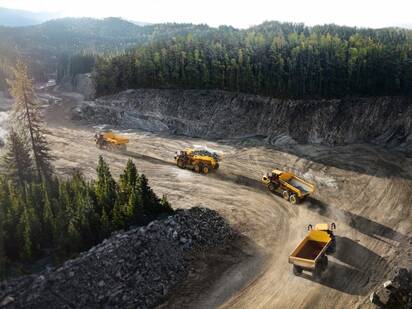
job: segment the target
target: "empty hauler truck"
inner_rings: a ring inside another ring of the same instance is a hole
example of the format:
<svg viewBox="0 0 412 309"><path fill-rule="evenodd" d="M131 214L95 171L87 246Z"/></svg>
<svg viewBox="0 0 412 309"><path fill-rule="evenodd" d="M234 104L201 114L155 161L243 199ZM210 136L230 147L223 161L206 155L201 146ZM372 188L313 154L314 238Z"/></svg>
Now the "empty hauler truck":
<svg viewBox="0 0 412 309"><path fill-rule="evenodd" d="M122 136L112 133L114 132L107 131L109 132L97 133L95 134L95 138L96 146L101 149L125 151L127 150L127 144L130 140Z"/></svg>
<svg viewBox="0 0 412 309"><path fill-rule="evenodd" d="M285 200L289 200L292 204L296 204L305 199L309 195L314 192L316 186L296 176L292 173L275 169L270 173L264 174L261 180L263 184L265 184L271 192L275 193L276 192L281 194Z"/></svg>
<svg viewBox="0 0 412 309"><path fill-rule="evenodd" d="M219 168L219 162L221 161L221 157L216 152L202 148L188 148L175 154L175 161L178 167L186 169L191 169L195 171L195 172L207 174L212 170L215 170Z"/></svg>
<svg viewBox="0 0 412 309"><path fill-rule="evenodd" d="M293 272L296 276L302 274L303 270L312 272L312 277L319 278L322 272L327 269L328 261L327 254L333 254L336 250L336 240L333 232L336 228L335 222L330 224L325 223L315 225L314 229L311 224L307 227L309 231L307 235L298 245L289 256L289 263L293 265Z"/></svg>

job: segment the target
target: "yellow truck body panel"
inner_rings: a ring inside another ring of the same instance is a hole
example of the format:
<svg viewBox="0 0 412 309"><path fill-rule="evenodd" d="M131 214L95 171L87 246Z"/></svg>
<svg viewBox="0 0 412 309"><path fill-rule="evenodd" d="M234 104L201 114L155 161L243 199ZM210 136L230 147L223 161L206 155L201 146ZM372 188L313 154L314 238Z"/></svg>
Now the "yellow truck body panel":
<svg viewBox="0 0 412 309"><path fill-rule="evenodd" d="M303 268L311 270L315 269L317 260L324 255L326 251L332 240L328 232L320 230L311 230L308 234L298 245L289 256L289 263Z"/></svg>
<svg viewBox="0 0 412 309"><path fill-rule="evenodd" d="M315 190L315 186L303 179L298 177L292 173L274 169L271 174L275 174L279 176L279 179L282 185L301 199L302 198L313 193ZM264 175L261 181L267 186L270 182L268 177Z"/></svg>
<svg viewBox="0 0 412 309"><path fill-rule="evenodd" d="M103 133L103 138L108 142L113 144L120 145L127 144L129 141L129 139L119 135L117 135L111 132L105 132L107 133Z"/></svg>
<svg viewBox="0 0 412 309"><path fill-rule="evenodd" d="M207 155L201 155L195 154L195 150L193 149L188 148L184 150L186 151L186 153L191 156L192 160L195 162L204 162L208 164L213 168L215 168L218 166L218 162L214 157Z"/></svg>

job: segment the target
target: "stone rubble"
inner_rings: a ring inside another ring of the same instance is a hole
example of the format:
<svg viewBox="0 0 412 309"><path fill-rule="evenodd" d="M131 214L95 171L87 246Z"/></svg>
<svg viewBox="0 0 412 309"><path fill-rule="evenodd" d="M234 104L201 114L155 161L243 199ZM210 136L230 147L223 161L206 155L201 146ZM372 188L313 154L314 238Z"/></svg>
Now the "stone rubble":
<svg viewBox="0 0 412 309"><path fill-rule="evenodd" d="M171 288L184 279L188 272L190 261L194 253L210 249L224 245L233 235L233 231L226 221L217 212L204 208L196 207L188 210L177 210L175 214L163 220L152 221L149 225L113 235L88 251L81 254L78 258L67 261L58 269L45 271L44 273L4 281L0 283L0 308L151 308L161 303Z"/></svg>
<svg viewBox="0 0 412 309"><path fill-rule="evenodd" d="M394 273L393 279L388 280L381 285L377 290L373 291L370 295L370 301L374 304L379 308L398 309L412 309L412 268L397 268Z"/></svg>

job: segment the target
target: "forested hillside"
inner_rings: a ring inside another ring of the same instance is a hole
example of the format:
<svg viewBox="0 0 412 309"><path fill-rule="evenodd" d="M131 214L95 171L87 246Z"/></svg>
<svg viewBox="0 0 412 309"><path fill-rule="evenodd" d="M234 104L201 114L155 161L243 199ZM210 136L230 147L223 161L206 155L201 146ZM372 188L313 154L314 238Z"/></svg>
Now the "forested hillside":
<svg viewBox="0 0 412 309"><path fill-rule="evenodd" d="M267 22L261 25L244 30L238 30L230 27L208 28L184 35L163 38L163 37L118 56L99 58L95 70L97 89L99 95L114 93L124 89L145 87L156 88L212 88L258 94L276 97L338 97L348 95L406 95L412 93L412 31L400 29L360 29L331 25L307 27L302 24Z"/></svg>
<svg viewBox="0 0 412 309"><path fill-rule="evenodd" d="M102 20L87 18L64 18L29 27L15 28L0 27L1 44L28 60L32 72L37 79L45 79L47 74L59 71L59 77L95 70L95 78L99 95L114 93L124 89L144 87L159 88L200 88L219 89L279 97L333 97L349 95L387 95L410 94L412 90L412 30L400 29L361 29L331 25L310 27L300 24L269 22L243 30L224 26L213 28L203 25L181 24L164 24L140 26L118 18L109 18Z"/></svg>
<svg viewBox="0 0 412 309"><path fill-rule="evenodd" d="M118 18L107 18L102 20L90 18L63 18L49 21L39 25L14 28L0 26L0 60L5 61L11 65L15 65L15 57L19 56L29 63L30 69L36 80L45 80L49 74L55 73L57 69L57 63L59 63L61 72L67 72L70 57L78 54L85 55L102 55L111 56L120 54L131 48L148 42L179 36L185 36L191 33L208 32L211 28L204 25L178 24L165 24L141 26ZM0 71L0 90L5 90L4 75Z"/></svg>

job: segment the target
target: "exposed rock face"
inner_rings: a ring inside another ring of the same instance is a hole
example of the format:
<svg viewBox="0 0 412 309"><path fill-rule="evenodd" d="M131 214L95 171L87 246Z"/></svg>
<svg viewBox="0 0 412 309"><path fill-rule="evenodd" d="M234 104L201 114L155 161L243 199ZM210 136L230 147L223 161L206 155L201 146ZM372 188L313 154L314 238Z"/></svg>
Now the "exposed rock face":
<svg viewBox="0 0 412 309"><path fill-rule="evenodd" d="M288 143L319 143L331 145L365 142L389 146L400 146L412 148L412 98L396 97L362 98L351 98L328 100L282 100L258 96L232 93L220 91L178 90L161 90L140 89L130 90L114 95L97 99L93 105L84 106L76 116L98 123L103 123L158 132L163 131L191 136L211 138L224 138L254 136L264 136L271 144Z"/></svg>
<svg viewBox="0 0 412 309"><path fill-rule="evenodd" d="M117 234L86 252L76 259L68 261L57 270L45 272L39 275L20 278L0 283L0 308L143 308L152 307L160 303L166 296L170 288L183 279L187 273L190 256L196 251L209 249L225 244L233 235L230 227L226 222L217 212L204 208L193 208L189 210L178 210L175 215L163 220L155 221L144 227Z"/></svg>
<svg viewBox="0 0 412 309"><path fill-rule="evenodd" d="M95 86L92 78L90 72L85 74L78 74L74 76L68 76L64 77L57 87L60 91L77 92L84 96L85 100L91 100L95 98Z"/></svg>

